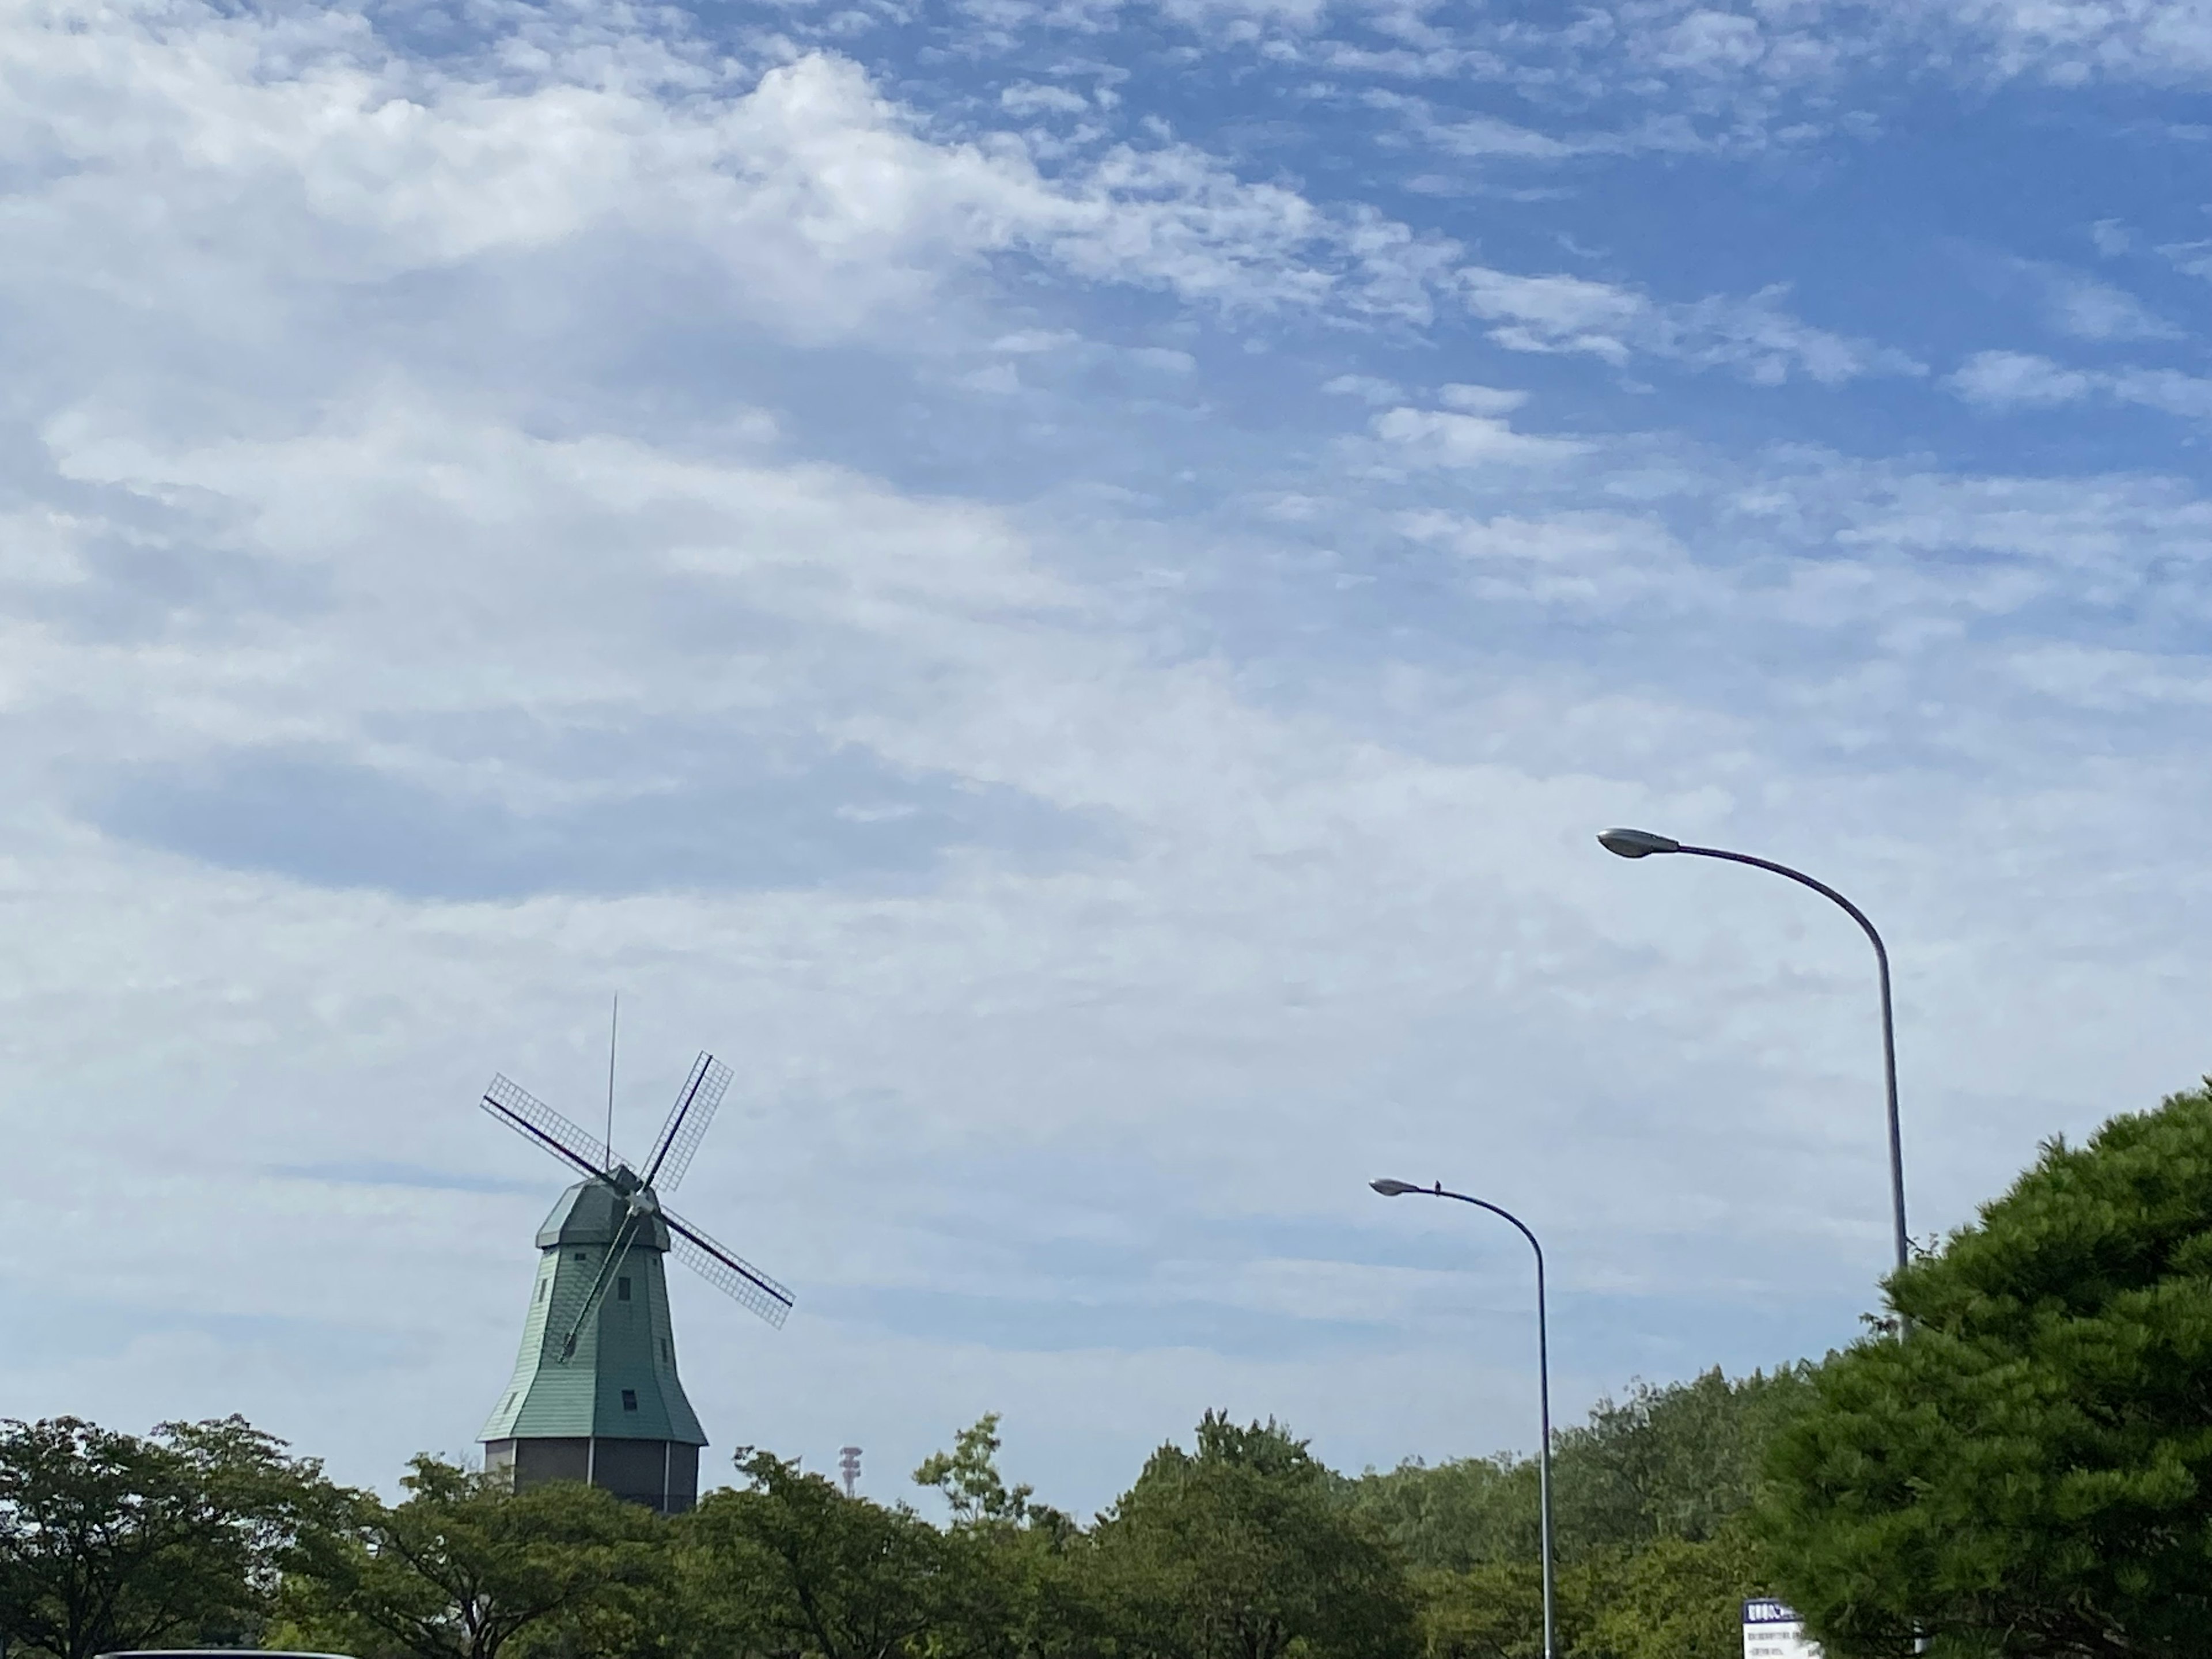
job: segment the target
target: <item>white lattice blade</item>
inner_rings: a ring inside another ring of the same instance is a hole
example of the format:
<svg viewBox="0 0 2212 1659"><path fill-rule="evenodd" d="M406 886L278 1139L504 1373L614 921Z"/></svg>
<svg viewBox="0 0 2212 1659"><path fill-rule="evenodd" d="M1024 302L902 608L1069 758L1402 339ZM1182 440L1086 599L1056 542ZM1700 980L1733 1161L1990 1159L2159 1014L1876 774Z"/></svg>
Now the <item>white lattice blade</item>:
<svg viewBox="0 0 2212 1659"><path fill-rule="evenodd" d="M485 1092L480 1103L489 1113L501 1119L587 1173L599 1174L612 1168L615 1161L611 1148L503 1075L498 1074Z"/></svg>
<svg viewBox="0 0 2212 1659"><path fill-rule="evenodd" d="M731 1069L704 1051L698 1057L656 1146L652 1181L657 1193L666 1194L678 1186L709 1126L731 1082Z"/></svg>
<svg viewBox="0 0 2212 1659"><path fill-rule="evenodd" d="M793 1293L770 1277L723 1247L689 1223L663 1209L661 1214L672 1231L672 1251L707 1280L775 1327L781 1328L794 1301Z"/></svg>

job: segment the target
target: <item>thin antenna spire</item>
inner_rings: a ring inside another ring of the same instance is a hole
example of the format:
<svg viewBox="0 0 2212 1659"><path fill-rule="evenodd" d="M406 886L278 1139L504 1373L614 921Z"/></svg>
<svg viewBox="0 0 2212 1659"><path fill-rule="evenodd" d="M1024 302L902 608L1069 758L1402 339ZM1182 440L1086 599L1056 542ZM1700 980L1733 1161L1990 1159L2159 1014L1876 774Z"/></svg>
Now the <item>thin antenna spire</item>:
<svg viewBox="0 0 2212 1659"><path fill-rule="evenodd" d="M611 1018L609 1074L606 1112L605 1163L611 1170L614 1159L611 1143L616 1078L617 1042L618 1036L619 993L614 994Z"/></svg>

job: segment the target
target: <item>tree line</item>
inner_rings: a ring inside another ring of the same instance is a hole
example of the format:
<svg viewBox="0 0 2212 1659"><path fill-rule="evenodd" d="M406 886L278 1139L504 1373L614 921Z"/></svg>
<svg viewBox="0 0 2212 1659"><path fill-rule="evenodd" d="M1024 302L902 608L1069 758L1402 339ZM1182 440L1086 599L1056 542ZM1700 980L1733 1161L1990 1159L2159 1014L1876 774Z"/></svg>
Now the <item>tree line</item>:
<svg viewBox="0 0 2212 1659"><path fill-rule="evenodd" d="M846 1497L826 1478L759 1449L738 1454L738 1486L709 1491L690 1514L664 1519L580 1483L509 1492L482 1474L419 1456L393 1503L330 1481L319 1466L236 1418L124 1434L73 1419L0 1423L0 1632L10 1654L68 1659L153 1645L276 1645L392 1659L1535 1659L1541 1649L1534 1465L1510 1455L1345 1474L1328 1469L1287 1426L1207 1414L1188 1444L1163 1444L1107 1510L1080 1522L1001 1475L996 1418L985 1416L914 1473L950 1513L935 1525L907 1504ZM1844 1658L2196 1659L2212 1651L2212 1085L2110 1123L2083 1147L2053 1141L2010 1191L1888 1283L1887 1315L1820 1363L1632 1389L1556 1438L1554 1466L1562 1659L1735 1659L1743 1597L1780 1595Z"/></svg>
<svg viewBox="0 0 2212 1659"><path fill-rule="evenodd" d="M526 1654L781 1659L1288 1659L1288 1656L1534 1657L1540 1648L1532 1461L1502 1455L1345 1476L1324 1466L1286 1426L1204 1418L1188 1445L1162 1445L1115 1503L1085 1525L1001 1476L997 1418L987 1415L914 1473L950 1512L939 1526L906 1505L847 1497L828 1479L762 1449L739 1452L739 1486L708 1491L691 1513L665 1519L579 1482L509 1492L495 1480L425 1456L414 1460L396 1504L343 1487L243 1420L166 1425L143 1439L68 1419L0 1426L0 1622L11 1651L76 1659L124 1647L267 1644L387 1659L519 1659ZM1668 1653L1719 1655L1734 1639L1740 1523L1777 1401L1805 1387L1802 1369L1732 1382L1716 1370L1684 1385L1638 1390L1561 1437L1555 1457L1570 1650L1639 1659L1661 1650L1626 1637L1656 1596L1686 1633Z"/></svg>

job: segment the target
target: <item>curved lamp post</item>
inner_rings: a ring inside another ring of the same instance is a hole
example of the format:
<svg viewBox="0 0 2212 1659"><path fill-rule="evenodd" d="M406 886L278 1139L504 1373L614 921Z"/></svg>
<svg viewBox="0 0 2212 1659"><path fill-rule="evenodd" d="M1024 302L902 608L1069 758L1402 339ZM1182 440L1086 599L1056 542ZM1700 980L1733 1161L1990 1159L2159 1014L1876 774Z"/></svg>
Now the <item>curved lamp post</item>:
<svg viewBox="0 0 2212 1659"><path fill-rule="evenodd" d="M1835 890L1802 872L1776 862L1733 851L1684 844L1667 836L1634 829L1613 828L1601 832L1596 838L1607 851L1626 859L1640 859L1656 854L1679 854L1720 860L1767 870L1817 892L1845 911L1861 927L1874 948L1878 969L1885 1070L1891 1193L1896 1265L1900 1271L1908 1265L1909 1254L1898 1097L1890 968L1886 946L1872 922L1856 905Z"/></svg>
<svg viewBox="0 0 2212 1659"><path fill-rule="evenodd" d="M1554 1659L1554 1629L1553 1516L1551 1489L1551 1422L1548 1390L1548 1364L1544 1255L1540 1243L1532 1231L1510 1212L1484 1200L1442 1188L1440 1182L1426 1188L1387 1178L1370 1182L1371 1188L1387 1198L1412 1194L1451 1199L1484 1209L1506 1220L1522 1235L1534 1252L1537 1310L1540 1441L1539 1455L1540 1506L1544 1659Z"/></svg>

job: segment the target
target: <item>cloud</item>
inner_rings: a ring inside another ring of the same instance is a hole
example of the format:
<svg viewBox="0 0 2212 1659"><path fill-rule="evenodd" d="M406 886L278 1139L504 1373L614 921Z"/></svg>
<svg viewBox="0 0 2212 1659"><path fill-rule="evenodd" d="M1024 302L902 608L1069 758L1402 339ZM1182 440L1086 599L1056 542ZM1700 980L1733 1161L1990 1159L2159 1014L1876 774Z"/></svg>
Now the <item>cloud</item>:
<svg viewBox="0 0 2212 1659"><path fill-rule="evenodd" d="M1662 525L1650 519L1602 511L1575 510L1542 517L1507 514L1480 520L1434 511L1408 514L1402 522L1403 532L1416 542L1447 548L1467 564L1473 591L1484 598L1606 611L1656 600L1664 605L1686 605L1712 600L1681 548Z"/></svg>
<svg viewBox="0 0 2212 1659"><path fill-rule="evenodd" d="M2069 284L2057 301L2057 322L2064 331L2080 338L2093 340L2133 340L2173 337L2179 331L2154 315L2131 296L2105 284L2083 281Z"/></svg>
<svg viewBox="0 0 2212 1659"><path fill-rule="evenodd" d="M1085 837L1074 823L1016 792L939 777L908 777L849 749L794 763L735 752L726 742L716 754L669 753L660 785L522 810L488 792L442 789L403 774L316 750L250 750L137 769L101 780L93 790L88 815L106 833L233 870L266 872L320 887L372 889L412 899L502 902L546 893L602 894L796 887L927 876L955 847L1066 852Z"/></svg>
<svg viewBox="0 0 2212 1659"><path fill-rule="evenodd" d="M1091 111L1091 100L1081 94L1066 88L1024 82L1001 89L999 100L1001 107L1017 117L1041 114L1082 114Z"/></svg>
<svg viewBox="0 0 2212 1659"><path fill-rule="evenodd" d="M1395 383L1376 376L1358 374L1340 374L1324 383L1322 389L1326 393L1355 397L1370 404L1395 403L1403 396L1402 389Z"/></svg>
<svg viewBox="0 0 2212 1659"><path fill-rule="evenodd" d="M2168 258L2176 269L2188 275L2212 280L2212 240L2163 244L2157 251Z"/></svg>
<svg viewBox="0 0 2212 1659"><path fill-rule="evenodd" d="M1516 432L1507 420L1491 415L1426 410L1400 406L1376 416L1372 429L1397 464L1422 467L1466 468L1494 465L1539 465L1558 463L1587 453L1591 446L1579 441Z"/></svg>
<svg viewBox="0 0 2212 1659"><path fill-rule="evenodd" d="M2176 370L2134 368L2114 370L2068 369L2039 356L2006 351L1985 351L1974 355L1943 381L1946 387L1965 400L1987 409L2052 408L2095 397L2148 408L2189 420L2212 419L2212 379L2190 375Z"/></svg>
<svg viewBox="0 0 2212 1659"><path fill-rule="evenodd" d="M1510 349L1540 353L1588 353L1619 367L1640 352L1698 368L1729 368L1759 385L1777 385L1800 373L1825 386L1871 375L1917 376L1925 368L1905 353L1810 326L1781 309L1784 289L1769 287L1745 299L1716 295L1689 303L1663 304L1633 289L1568 276L1522 276L1480 267L1467 267L1458 273L1466 302L1477 317L1497 323L1489 337Z"/></svg>
<svg viewBox="0 0 2212 1659"><path fill-rule="evenodd" d="M1529 394L1524 391L1461 383L1443 385L1438 391L1439 399L1451 408L1479 415L1501 416L1511 413L1527 403Z"/></svg>
<svg viewBox="0 0 2212 1659"><path fill-rule="evenodd" d="M1996 350L1977 353L1943 381L1947 387L1967 401L1994 410L2020 406L2050 407L2073 402L2089 395L2098 383L2088 373L2063 369L2050 360L2030 354Z"/></svg>
<svg viewBox="0 0 2212 1659"><path fill-rule="evenodd" d="M1557 161L1587 151L1586 143L1559 139L1492 117L1474 116L1432 126L1425 134L1431 143L1454 155L1475 157L1506 157L1528 161Z"/></svg>
<svg viewBox="0 0 2212 1659"><path fill-rule="evenodd" d="M732 64L696 61L641 37L617 65L595 64L580 82L559 57L524 75L413 63L332 13L285 26L187 6L163 18L155 49L152 14L127 9L68 14L11 34L21 75L13 129L27 168L46 179L52 256L79 266L108 251L86 228L126 209L122 177L157 179L168 208L153 227L163 237L189 222L265 248L258 280L350 281L451 268L498 253L554 253L589 235L683 239L709 253L748 312L809 337L827 338L919 313L960 275L997 258L1038 259L1086 280L1133 284L1237 308L1363 303L1394 279L1393 250L1370 220L1334 218L1280 184L1248 182L1189 145L1114 143L1048 175L1017 134L934 142L849 58L817 50L750 76ZM234 218L241 190L276 211L249 225Z"/></svg>
<svg viewBox="0 0 2212 1659"><path fill-rule="evenodd" d="M1649 300L1621 287L1564 275L1530 277L1480 267L1469 267L1459 273L1468 307L1479 318L1501 324L1490 333L1492 339L1516 351L1584 351L1617 364L1626 362L1632 351L1625 337L1637 331L1652 311Z"/></svg>
<svg viewBox="0 0 2212 1659"><path fill-rule="evenodd" d="M2110 284L2075 273L2046 269L2048 304L2054 327L2073 337L2094 341L2127 341L2178 337L2180 331L2151 312L2134 296Z"/></svg>

